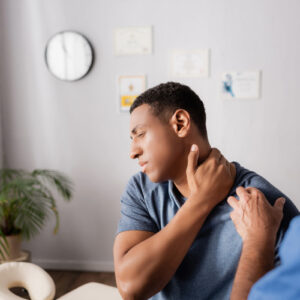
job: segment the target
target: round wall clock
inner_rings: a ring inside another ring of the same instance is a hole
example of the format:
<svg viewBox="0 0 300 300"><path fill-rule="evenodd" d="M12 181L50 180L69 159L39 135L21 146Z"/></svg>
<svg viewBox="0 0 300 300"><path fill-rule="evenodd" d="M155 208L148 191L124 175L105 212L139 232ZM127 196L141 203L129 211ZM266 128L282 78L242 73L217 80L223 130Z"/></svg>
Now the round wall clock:
<svg viewBox="0 0 300 300"><path fill-rule="evenodd" d="M74 81L83 78L90 70L92 66L93 62L93 50L91 45L87 38L81 34L73 31L64 31L59 33L58 33L51 37L46 46L45 53L45 58L47 66L49 70L53 75L62 80L70 81Z"/></svg>

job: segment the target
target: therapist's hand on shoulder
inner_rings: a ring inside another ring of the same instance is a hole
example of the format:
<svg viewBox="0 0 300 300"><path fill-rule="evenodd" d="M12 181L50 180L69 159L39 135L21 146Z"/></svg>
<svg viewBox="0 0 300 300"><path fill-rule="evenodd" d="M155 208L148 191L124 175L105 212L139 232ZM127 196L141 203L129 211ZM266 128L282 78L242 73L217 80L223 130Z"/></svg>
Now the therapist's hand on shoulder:
<svg viewBox="0 0 300 300"><path fill-rule="evenodd" d="M238 233L242 237L243 243L241 255L234 281L231 294L231 300L247 299L250 289L255 282L274 267L274 258L276 237L283 215L283 208L285 199L281 197L276 200L273 207L268 201L262 192L255 188L250 187L248 188L239 187L235 190L239 200L232 196L228 197L228 203L233 209L230 215Z"/></svg>
<svg viewBox="0 0 300 300"><path fill-rule="evenodd" d="M244 243L247 242L259 244L268 242L275 243L277 231L278 231L283 215L283 208L285 199L281 197L276 200L273 206L269 203L262 192L255 188L251 187L247 188L239 187L236 190L239 200L232 196L229 197L227 201L233 209L230 216L236 228Z"/></svg>
<svg viewBox="0 0 300 300"><path fill-rule="evenodd" d="M210 210L214 208L219 202L223 200L229 192L234 182L236 174L236 170L234 164L227 161L217 148L213 148L208 156L198 167L198 162L199 150L197 145L192 145L188 158L187 168L186 172L188 184L190 191L190 198L199 201L204 201Z"/></svg>

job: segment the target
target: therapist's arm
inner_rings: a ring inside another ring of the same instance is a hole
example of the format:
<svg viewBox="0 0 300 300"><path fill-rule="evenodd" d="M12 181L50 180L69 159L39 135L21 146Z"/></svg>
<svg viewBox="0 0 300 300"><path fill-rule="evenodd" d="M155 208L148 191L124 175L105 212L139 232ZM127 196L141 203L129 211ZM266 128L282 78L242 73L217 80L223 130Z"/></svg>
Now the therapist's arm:
<svg viewBox="0 0 300 300"><path fill-rule="evenodd" d="M234 281L231 296L231 300L246 300L253 284L261 277L273 268L274 258L274 252L277 232L283 216L284 198L278 198L273 206L267 201L263 193L254 188L247 188L239 187L236 192L240 200L238 200L234 197L228 197L228 203L233 209L231 217L234 224L243 241L242 251Z"/></svg>

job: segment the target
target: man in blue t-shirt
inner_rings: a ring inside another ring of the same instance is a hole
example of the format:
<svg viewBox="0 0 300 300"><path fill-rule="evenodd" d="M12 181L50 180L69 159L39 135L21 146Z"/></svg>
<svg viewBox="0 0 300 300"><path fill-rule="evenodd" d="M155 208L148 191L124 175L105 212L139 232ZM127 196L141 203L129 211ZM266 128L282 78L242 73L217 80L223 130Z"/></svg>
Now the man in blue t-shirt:
<svg viewBox="0 0 300 300"><path fill-rule="evenodd" d="M169 82L150 89L139 96L131 107L130 131L132 140L130 158L139 160L142 171L131 178L121 200L121 218L114 246L114 257L117 286L124 299L176 299L180 300L229 299L233 281L242 248L242 240L235 227L230 216L232 209L226 200L228 196L236 196L236 190L238 186L259 188L273 205L276 199L282 196L286 198L282 220L275 246L276 251L292 217L299 213L291 201L262 177L244 168L236 162L229 163L217 149L212 149L207 138L205 109L201 100L189 87L177 83Z"/></svg>

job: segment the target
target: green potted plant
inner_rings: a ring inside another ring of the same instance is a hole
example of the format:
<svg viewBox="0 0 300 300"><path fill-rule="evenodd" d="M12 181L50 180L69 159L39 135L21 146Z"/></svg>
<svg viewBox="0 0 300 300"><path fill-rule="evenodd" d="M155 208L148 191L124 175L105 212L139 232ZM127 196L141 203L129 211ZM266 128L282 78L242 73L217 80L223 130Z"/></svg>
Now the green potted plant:
<svg viewBox="0 0 300 300"><path fill-rule="evenodd" d="M41 230L49 216L53 214L56 221L54 231L55 234L59 228L59 216L56 203L56 199L59 195L65 200L70 200L72 196L72 189L73 185L70 179L66 176L58 171L42 169L37 169L31 172L23 170L11 169L0 169L0 259L4 260L13 259L19 254L21 239L30 239Z"/></svg>

